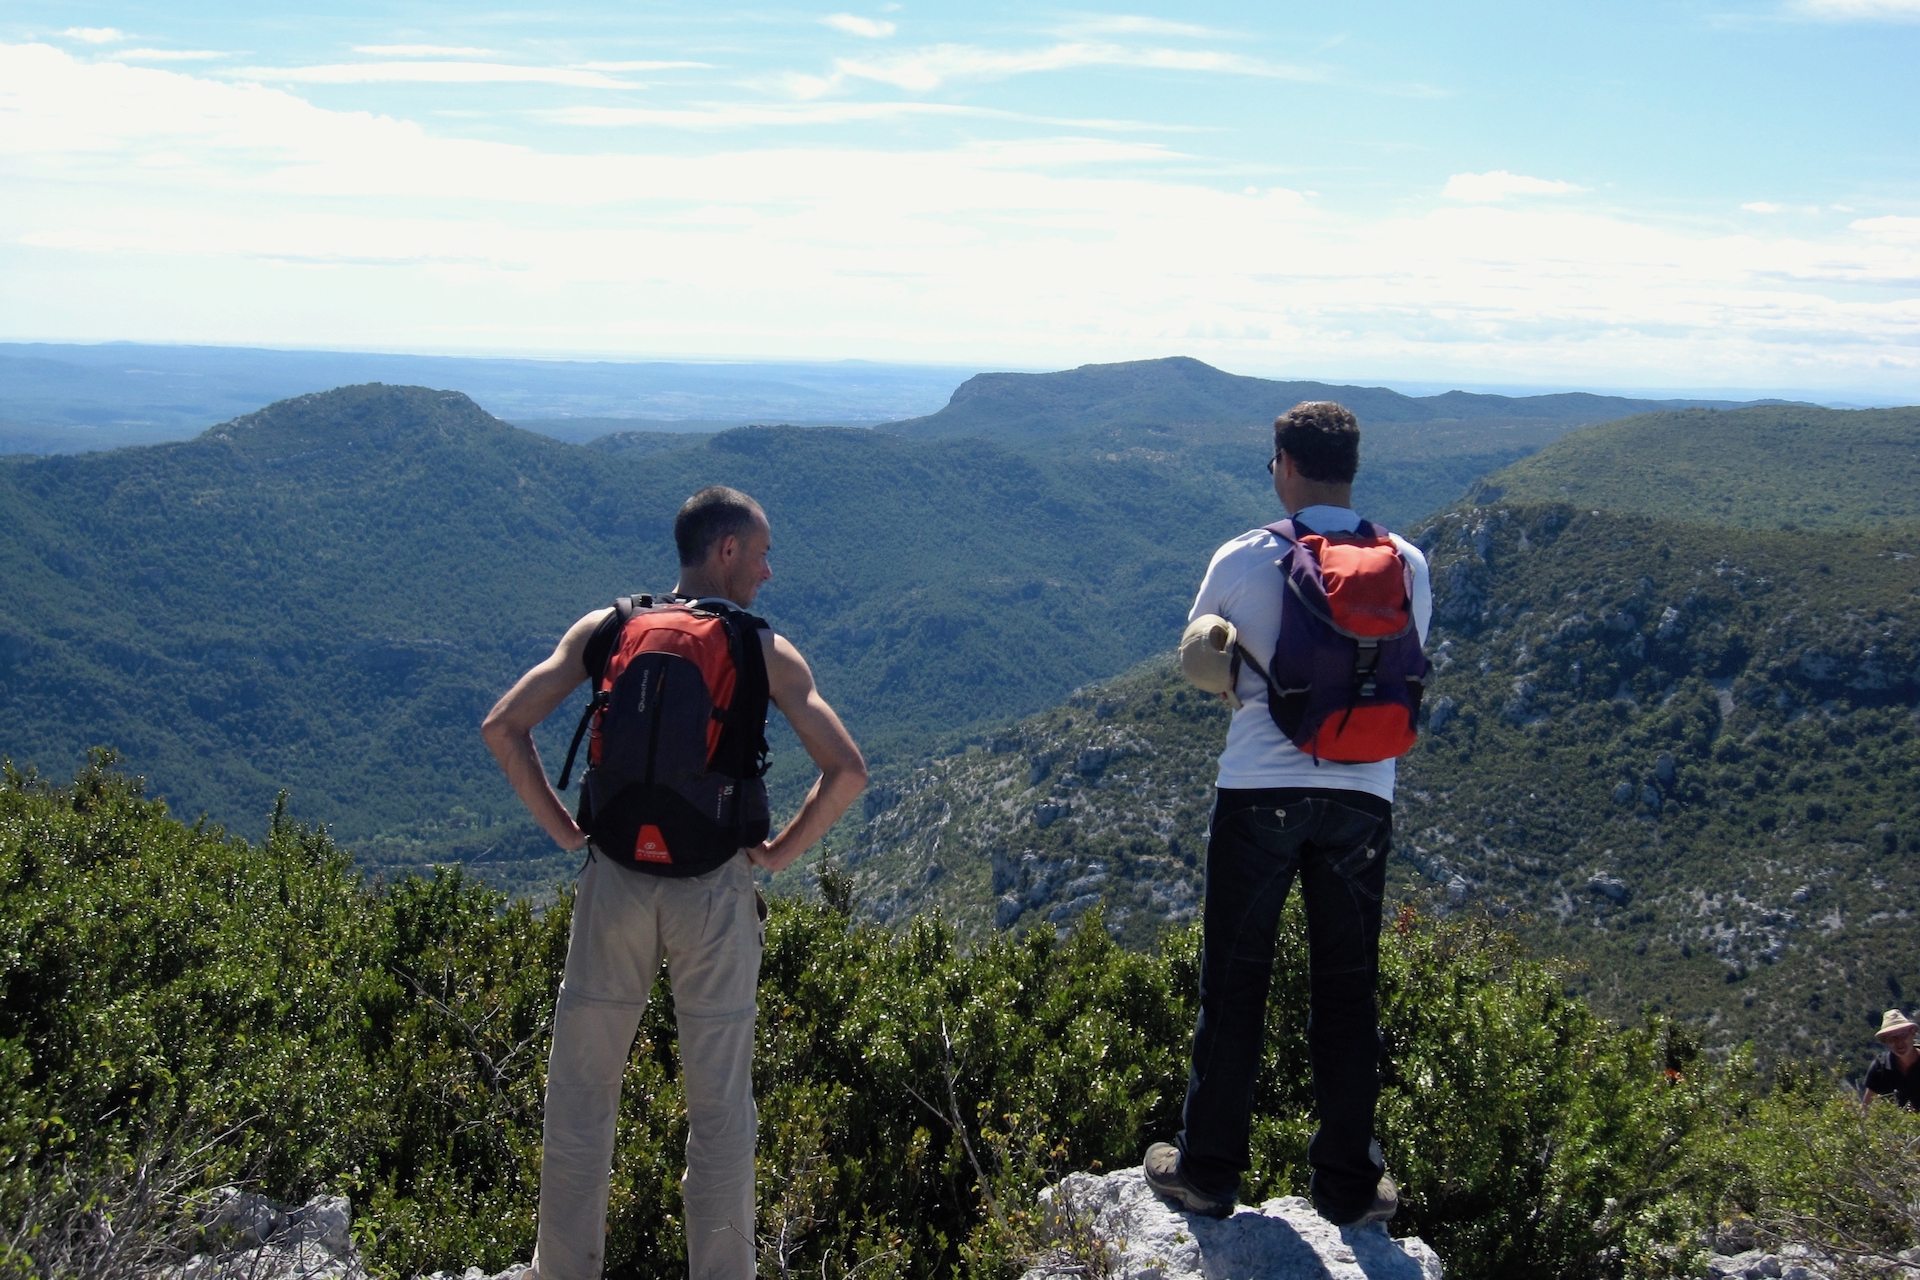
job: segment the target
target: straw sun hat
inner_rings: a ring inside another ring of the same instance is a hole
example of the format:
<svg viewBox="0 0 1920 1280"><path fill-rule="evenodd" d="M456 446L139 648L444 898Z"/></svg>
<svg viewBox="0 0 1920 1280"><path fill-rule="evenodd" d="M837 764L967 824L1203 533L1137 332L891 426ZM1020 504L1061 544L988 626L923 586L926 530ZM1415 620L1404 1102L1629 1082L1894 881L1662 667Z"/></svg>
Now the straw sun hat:
<svg viewBox="0 0 1920 1280"><path fill-rule="evenodd" d="M1876 1034L1876 1039L1886 1043L1900 1034L1913 1031L1920 1026L1908 1018L1897 1009L1890 1009L1885 1012L1880 1030Z"/></svg>

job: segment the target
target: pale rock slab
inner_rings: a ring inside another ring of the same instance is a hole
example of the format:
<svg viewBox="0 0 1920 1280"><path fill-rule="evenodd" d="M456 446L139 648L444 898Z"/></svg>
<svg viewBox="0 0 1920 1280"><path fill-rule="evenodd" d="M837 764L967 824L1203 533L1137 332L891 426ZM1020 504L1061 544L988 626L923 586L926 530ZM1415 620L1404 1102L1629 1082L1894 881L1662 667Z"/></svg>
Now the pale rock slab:
<svg viewBox="0 0 1920 1280"><path fill-rule="evenodd" d="M228 1247L197 1254L164 1273L168 1280L363 1280L368 1275L350 1238L351 1209L345 1196L316 1196L300 1207L285 1208L260 1195L222 1187L219 1200L201 1228L210 1241L224 1242Z"/></svg>
<svg viewBox="0 0 1920 1280"><path fill-rule="evenodd" d="M1106 1249L1111 1280L1443 1280L1442 1262L1430 1247L1416 1237L1393 1239L1382 1224L1339 1229L1320 1217L1303 1197L1274 1198L1257 1207L1240 1206L1230 1218L1216 1220L1178 1211L1150 1190L1138 1168L1100 1176L1077 1172L1041 1194L1042 1205L1055 1239L1065 1246L1076 1226ZM1047 1280L1057 1269L1045 1263L1026 1273L1022 1280Z"/></svg>

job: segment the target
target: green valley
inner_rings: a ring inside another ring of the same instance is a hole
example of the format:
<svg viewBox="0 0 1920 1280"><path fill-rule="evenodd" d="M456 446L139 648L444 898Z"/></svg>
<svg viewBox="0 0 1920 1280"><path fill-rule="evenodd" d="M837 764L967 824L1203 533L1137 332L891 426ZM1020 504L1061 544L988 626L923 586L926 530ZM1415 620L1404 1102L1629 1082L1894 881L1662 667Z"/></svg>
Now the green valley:
<svg viewBox="0 0 1920 1280"><path fill-rule="evenodd" d="M1846 535L1715 530L1545 505L1456 508L1416 531L1436 580L1435 665L1422 744L1403 761L1397 815L1398 897L1440 910L1489 914L1542 950L1583 962L1572 985L1604 1012L1631 1023L1647 1007L1699 1021L1718 1045L1751 1037L1771 1054L1853 1055L1869 1039L1881 1010L1920 986L1920 802L1912 783L1920 771L1920 525ZM1102 901L1111 927L1137 945L1195 912L1215 755L1224 736L1225 709L1184 685L1167 659L1160 660L870 791L866 825L843 849L872 915L905 918L936 904L972 930L1063 924Z"/></svg>
<svg viewBox="0 0 1920 1280"><path fill-rule="evenodd" d="M1039 375L985 375L965 382L942 413L876 430L770 427L701 432L620 430L578 446L510 427L457 393L370 385L288 399L183 443L0 463L0 578L0 751L61 772L91 744L112 743L180 809L249 830L286 787L299 814L328 824L375 868L464 860L510 888L545 888L571 871L522 818L471 729L492 698L578 615L624 591L671 585L670 515L701 483L730 482L757 494L775 515L776 575L761 602L816 666L823 685L880 766L922 758L935 744L1043 707L1156 651L1183 613L1198 566L1218 541L1265 518L1272 501L1261 462L1272 414L1304 395L1342 394L1375 412L1366 500L1393 522L1410 522L1459 495L1473 480L1597 414L1649 404L1588 397L1405 397L1389 391L1241 378L1176 358ZM777 753L777 793L791 798L807 772L790 737ZM564 740L563 711L542 740L549 754Z"/></svg>
<svg viewBox="0 0 1920 1280"><path fill-rule="evenodd" d="M1140 660L1181 617L1191 568L1222 529L1245 525L1257 513L1225 504L1215 479L1142 458L1065 461L1029 458L981 440L920 441L867 431L785 428L741 429L675 449L572 446L498 423L459 394L370 385L287 401L181 444L0 463L0 572L9 586L0 613L0 720L9 757L64 771L93 743L113 743L180 811L251 829L287 787L301 816L327 822L374 867L466 859L514 887L546 886L568 873L520 814L476 736L485 707L577 617L626 591L672 585L671 517L684 496L704 483L731 482L761 497L774 518L776 575L760 603L814 662L823 686L879 763L908 756L955 729L1043 707L1077 685ZM544 749L562 747L572 715L550 720ZM800 778L803 762L789 740L782 777Z"/></svg>

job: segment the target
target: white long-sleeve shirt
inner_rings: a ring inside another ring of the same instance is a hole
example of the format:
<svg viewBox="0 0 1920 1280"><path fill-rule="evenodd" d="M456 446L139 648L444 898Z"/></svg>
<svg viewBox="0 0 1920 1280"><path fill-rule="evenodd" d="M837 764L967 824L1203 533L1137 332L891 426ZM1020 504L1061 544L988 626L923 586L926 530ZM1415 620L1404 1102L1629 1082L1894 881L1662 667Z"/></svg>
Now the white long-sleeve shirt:
<svg viewBox="0 0 1920 1280"><path fill-rule="evenodd" d="M1316 761L1281 733L1268 711L1266 685L1259 675L1243 663L1235 690L1242 704L1232 717L1225 749L1219 760L1218 788L1317 787L1365 791L1390 801L1394 798L1396 760L1357 764ZM1276 564L1287 549L1283 541L1263 528L1250 531L1221 546L1211 561L1188 620L1214 613L1235 624L1240 644L1266 667L1277 645L1285 591L1284 579ZM1395 544L1413 571L1412 609L1417 630L1424 645L1432 615L1430 572L1422 551L1394 534ZM1314 505L1295 514L1294 519L1320 533L1353 532L1361 519L1351 508Z"/></svg>

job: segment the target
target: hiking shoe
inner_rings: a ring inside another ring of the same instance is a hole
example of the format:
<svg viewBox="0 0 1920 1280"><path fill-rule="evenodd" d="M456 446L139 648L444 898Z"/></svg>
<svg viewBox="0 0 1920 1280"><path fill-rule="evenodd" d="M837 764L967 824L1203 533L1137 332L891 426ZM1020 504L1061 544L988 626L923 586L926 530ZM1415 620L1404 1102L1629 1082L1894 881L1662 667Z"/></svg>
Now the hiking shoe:
<svg viewBox="0 0 1920 1280"><path fill-rule="evenodd" d="M1147 1149L1142 1167L1146 1182L1153 1191L1185 1211L1217 1219L1228 1217L1233 1212L1237 1193L1213 1194L1202 1191L1191 1183L1181 1167L1181 1152L1174 1145L1162 1142L1153 1144Z"/></svg>
<svg viewBox="0 0 1920 1280"><path fill-rule="evenodd" d="M1324 1218L1341 1228L1357 1227L1375 1223L1385 1223L1394 1217L1399 1207L1397 1187L1391 1177L1383 1173L1377 1184L1372 1202L1356 1216L1345 1219L1338 1218L1327 1211L1316 1195L1313 1201L1315 1209Z"/></svg>

